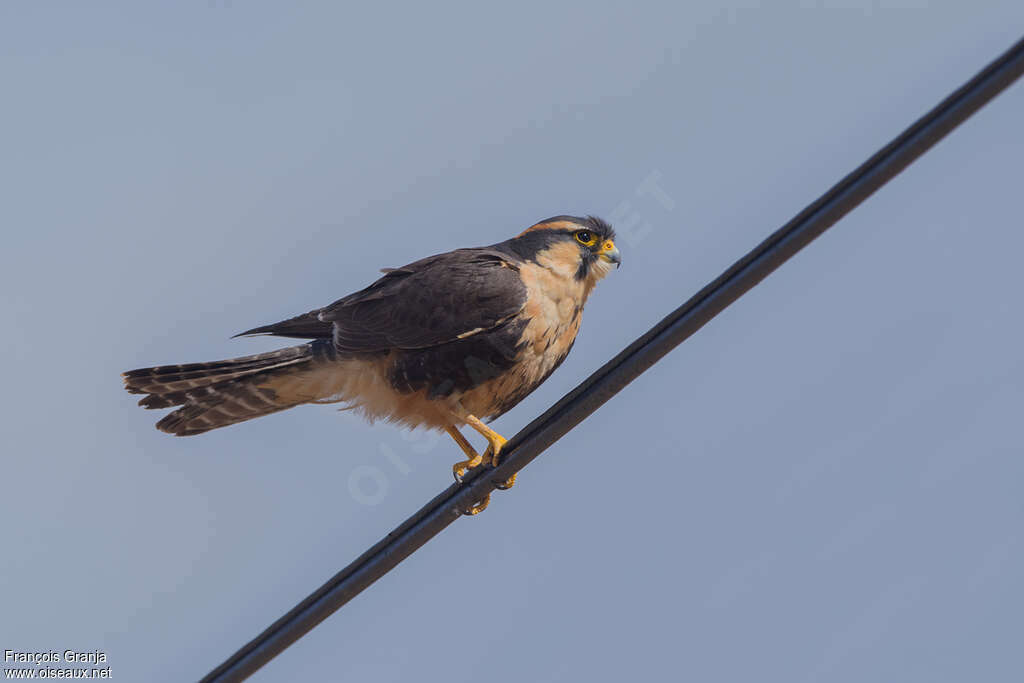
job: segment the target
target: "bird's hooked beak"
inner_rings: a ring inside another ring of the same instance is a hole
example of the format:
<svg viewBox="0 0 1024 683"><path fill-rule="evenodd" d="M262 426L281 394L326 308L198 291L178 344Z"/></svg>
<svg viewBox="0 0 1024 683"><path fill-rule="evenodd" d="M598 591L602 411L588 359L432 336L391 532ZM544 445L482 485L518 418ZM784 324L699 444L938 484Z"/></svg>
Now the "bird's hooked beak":
<svg viewBox="0 0 1024 683"><path fill-rule="evenodd" d="M618 267L621 265L621 258L619 249L617 248L612 240L606 240L602 245L600 252L600 257L614 264Z"/></svg>

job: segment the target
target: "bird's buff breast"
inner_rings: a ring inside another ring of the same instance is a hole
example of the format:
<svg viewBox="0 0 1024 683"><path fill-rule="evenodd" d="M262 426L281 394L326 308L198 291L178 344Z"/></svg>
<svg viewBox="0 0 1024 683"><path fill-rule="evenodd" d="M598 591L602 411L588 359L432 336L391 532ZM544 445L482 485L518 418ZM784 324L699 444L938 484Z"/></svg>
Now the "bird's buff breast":
<svg viewBox="0 0 1024 683"><path fill-rule="evenodd" d="M543 382L567 356L574 342L580 326L581 315L587 292L587 283L578 281L573 276L574 270L553 268L531 263L520 265L520 274L527 291L527 298L520 315L528 320L520 340L521 348L515 365L507 372L463 394L460 399L461 405L467 412L482 417L495 417L510 409Z"/></svg>

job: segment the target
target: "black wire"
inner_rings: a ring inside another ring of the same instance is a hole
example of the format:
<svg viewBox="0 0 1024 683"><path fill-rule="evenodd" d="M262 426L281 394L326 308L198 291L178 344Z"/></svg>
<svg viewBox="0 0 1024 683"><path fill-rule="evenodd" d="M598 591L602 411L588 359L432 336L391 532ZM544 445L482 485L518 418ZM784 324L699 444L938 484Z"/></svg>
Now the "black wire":
<svg viewBox="0 0 1024 683"><path fill-rule="evenodd" d="M465 484L451 486L205 677L202 682L244 680L461 516L466 510L539 455L628 384L880 188L1024 73L1024 38L833 187L831 189L605 365L509 441L503 452L503 460L499 468L481 467L472 471Z"/></svg>

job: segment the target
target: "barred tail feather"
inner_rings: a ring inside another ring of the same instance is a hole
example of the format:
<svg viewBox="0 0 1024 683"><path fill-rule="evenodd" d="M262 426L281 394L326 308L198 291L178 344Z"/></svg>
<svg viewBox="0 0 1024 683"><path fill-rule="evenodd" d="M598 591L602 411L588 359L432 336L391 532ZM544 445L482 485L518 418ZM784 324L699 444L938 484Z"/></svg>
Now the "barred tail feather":
<svg viewBox="0 0 1024 683"><path fill-rule="evenodd" d="M183 406L161 419L156 425L159 430L180 436L194 435L279 411L308 402L315 397L303 392L297 392L295 379L309 371L318 357L330 352L329 343L316 341L311 343L287 348L272 352L216 362L163 366L133 370L123 373L125 388L131 393L148 394L138 402L143 407L152 409Z"/></svg>

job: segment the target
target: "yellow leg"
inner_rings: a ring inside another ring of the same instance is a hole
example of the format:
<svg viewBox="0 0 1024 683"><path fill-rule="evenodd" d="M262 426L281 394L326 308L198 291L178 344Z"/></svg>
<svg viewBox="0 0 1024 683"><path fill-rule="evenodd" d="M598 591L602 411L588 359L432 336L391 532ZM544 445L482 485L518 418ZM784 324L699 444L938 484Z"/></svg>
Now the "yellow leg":
<svg viewBox="0 0 1024 683"><path fill-rule="evenodd" d="M508 440L482 422L479 418L469 414L466 419L466 423L484 436L487 440L489 445L483 457L490 455L492 466L497 467L500 461L500 452ZM513 474L508 480L495 488L503 490L513 487L517 475Z"/></svg>
<svg viewBox="0 0 1024 683"><path fill-rule="evenodd" d="M447 433L451 436L467 456L467 460L459 462L453 465L453 473L457 482L461 483L463 477L467 471L480 465L483 461L483 456L479 455L457 428L449 425L446 429ZM483 500L479 501L466 511L465 514L470 515L475 515L485 510L488 505L491 497L488 494Z"/></svg>
<svg viewBox="0 0 1024 683"><path fill-rule="evenodd" d="M458 462L453 465L453 473L456 480L461 483L463 477L467 471L480 465L483 461L483 456L477 453L473 447L455 426L447 426L446 431L463 451L468 458L467 460Z"/></svg>

